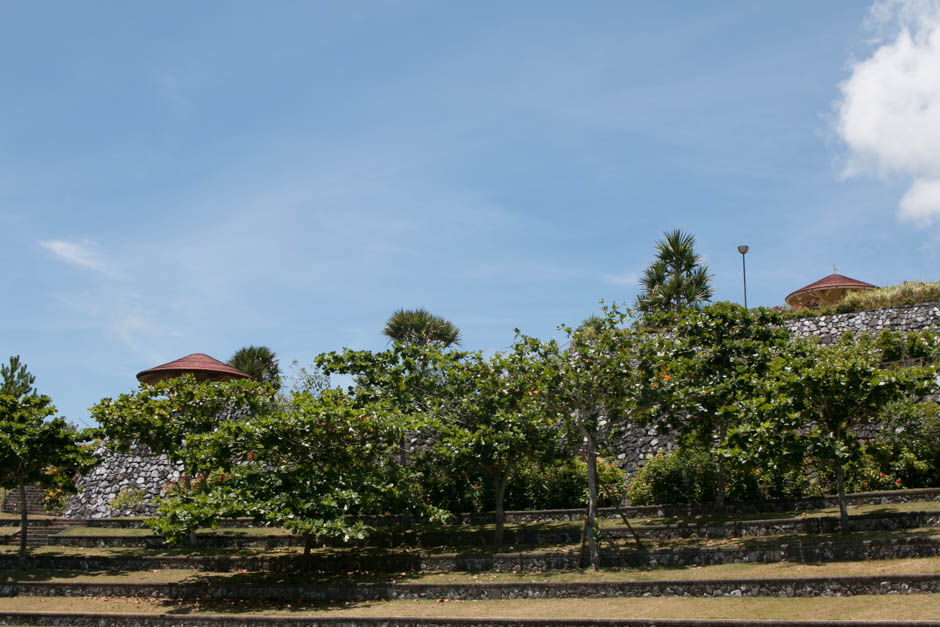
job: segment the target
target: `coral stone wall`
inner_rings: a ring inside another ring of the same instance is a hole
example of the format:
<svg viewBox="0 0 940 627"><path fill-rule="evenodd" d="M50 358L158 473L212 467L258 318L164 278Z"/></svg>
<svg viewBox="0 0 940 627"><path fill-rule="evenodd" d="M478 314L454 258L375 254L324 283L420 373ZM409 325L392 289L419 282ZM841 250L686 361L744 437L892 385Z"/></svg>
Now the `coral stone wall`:
<svg viewBox="0 0 940 627"><path fill-rule="evenodd" d="M162 493L168 482L179 480L183 468L167 460L166 455L155 456L144 446L136 445L127 453L118 453L101 446L94 453L103 460L78 482L79 493L70 499L64 512L65 516L73 518L99 518L148 515L154 513L153 500Z"/></svg>
<svg viewBox="0 0 940 627"><path fill-rule="evenodd" d="M940 327L940 301L915 305L877 310L786 320L785 325L795 335L801 337L818 337L822 343L833 343L847 331L857 335L864 333L875 335L886 329L905 332L918 331L932 327Z"/></svg>

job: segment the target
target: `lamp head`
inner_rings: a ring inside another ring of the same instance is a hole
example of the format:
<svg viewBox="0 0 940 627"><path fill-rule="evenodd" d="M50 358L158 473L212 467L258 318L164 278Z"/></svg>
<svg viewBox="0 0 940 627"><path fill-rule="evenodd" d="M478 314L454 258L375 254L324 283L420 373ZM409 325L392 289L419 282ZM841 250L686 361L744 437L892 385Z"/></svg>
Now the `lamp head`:
<svg viewBox="0 0 940 627"><path fill-rule="evenodd" d="M745 254L749 251L749 247L746 245L739 245L737 248L738 252L742 254L743 255Z"/></svg>

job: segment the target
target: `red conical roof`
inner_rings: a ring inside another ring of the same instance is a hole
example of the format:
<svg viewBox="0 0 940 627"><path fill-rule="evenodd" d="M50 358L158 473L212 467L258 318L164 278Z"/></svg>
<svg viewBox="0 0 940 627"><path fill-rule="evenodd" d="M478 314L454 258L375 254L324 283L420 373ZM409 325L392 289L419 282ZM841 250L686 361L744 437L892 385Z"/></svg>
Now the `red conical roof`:
<svg viewBox="0 0 940 627"><path fill-rule="evenodd" d="M141 383L153 383L186 374L192 374L200 381L207 380L222 381L240 378L251 379L250 375L217 360L208 355L200 353L195 353L176 360L139 372L136 376Z"/></svg>
<svg viewBox="0 0 940 627"><path fill-rule="evenodd" d="M876 285L864 282L838 274L834 273L815 282L801 288L788 295L785 299L786 303L790 303L790 299L797 294L822 290L837 289L862 290L869 289L877 289Z"/></svg>

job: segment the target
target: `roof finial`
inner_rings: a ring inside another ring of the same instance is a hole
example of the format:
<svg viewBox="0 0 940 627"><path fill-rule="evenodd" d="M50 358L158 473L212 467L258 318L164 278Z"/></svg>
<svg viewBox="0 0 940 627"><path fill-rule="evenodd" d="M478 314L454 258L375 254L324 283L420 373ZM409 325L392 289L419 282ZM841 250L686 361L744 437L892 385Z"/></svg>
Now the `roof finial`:
<svg viewBox="0 0 940 627"><path fill-rule="evenodd" d="M838 271L837 265L833 264L833 274L836 274Z"/></svg>

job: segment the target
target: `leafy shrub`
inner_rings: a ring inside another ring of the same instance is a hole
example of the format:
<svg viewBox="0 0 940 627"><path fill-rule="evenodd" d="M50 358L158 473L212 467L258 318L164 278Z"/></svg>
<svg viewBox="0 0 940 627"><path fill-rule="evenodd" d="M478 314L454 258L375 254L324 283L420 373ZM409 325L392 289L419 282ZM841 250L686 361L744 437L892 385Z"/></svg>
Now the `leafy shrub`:
<svg viewBox="0 0 940 627"><path fill-rule="evenodd" d="M509 510L562 509L585 507L587 503L587 465L578 457L554 464L532 463L518 466L511 474L504 498L504 509ZM492 511L495 506L495 496L492 482L487 476L453 467L438 459L436 464L425 466L422 482L427 496L433 505L453 512ZM625 473L615 464L600 458L597 463L599 506L612 506L624 501L626 483Z"/></svg>
<svg viewBox="0 0 940 627"><path fill-rule="evenodd" d="M717 459L711 452L687 447L676 449L667 453L660 452L643 466L635 478L630 482L628 495L631 504L638 505L709 502L716 500L719 474ZM756 476L737 467L727 467L725 497L729 501L751 500L760 496L760 487Z"/></svg>

